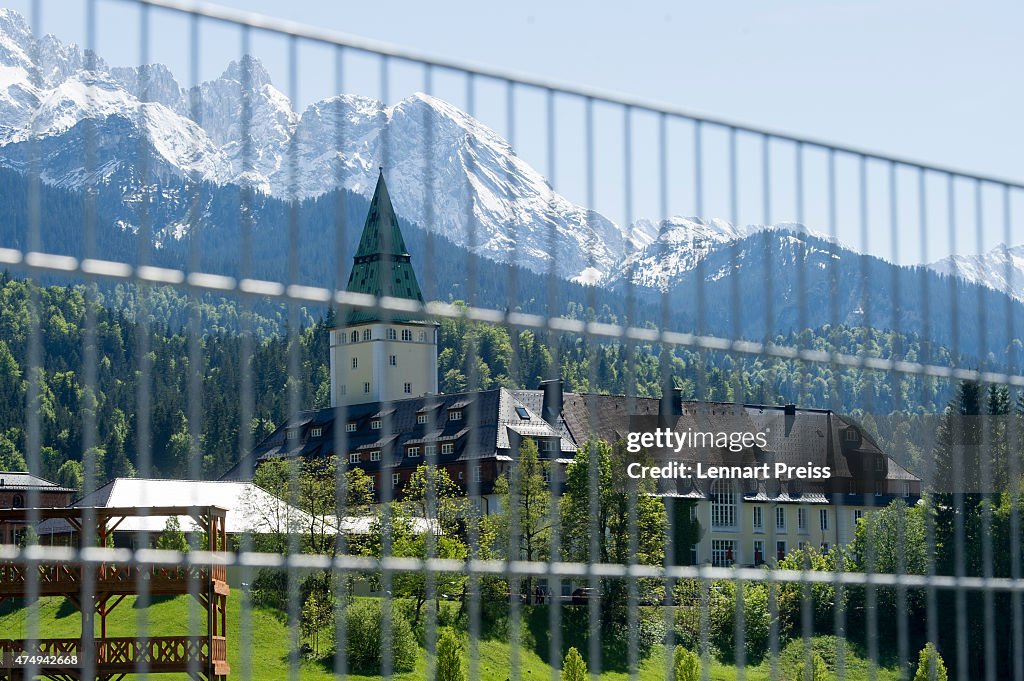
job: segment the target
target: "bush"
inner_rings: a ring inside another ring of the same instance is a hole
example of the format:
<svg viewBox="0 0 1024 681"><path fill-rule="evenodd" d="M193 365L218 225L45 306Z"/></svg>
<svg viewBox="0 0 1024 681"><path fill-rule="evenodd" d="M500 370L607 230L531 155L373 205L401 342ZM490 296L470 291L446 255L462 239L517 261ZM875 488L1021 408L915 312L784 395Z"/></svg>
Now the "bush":
<svg viewBox="0 0 1024 681"><path fill-rule="evenodd" d="M771 622L771 616L768 606L768 594L765 585L758 583L744 583L743 589L744 635L744 651L748 662L755 664L760 662L768 650ZM724 580L713 583L710 603L711 639L723 660L731 662L735 659L736 633L736 586L734 582Z"/></svg>
<svg viewBox="0 0 1024 681"><path fill-rule="evenodd" d="M673 657L673 671L674 681L699 681L700 677L700 658L696 653L692 652L681 646L676 646Z"/></svg>
<svg viewBox="0 0 1024 681"><path fill-rule="evenodd" d="M808 668L808 660L802 660L796 668L795 681L826 681L828 674L827 666L821 656L816 652L811 652L810 665Z"/></svg>
<svg viewBox="0 0 1024 681"><path fill-rule="evenodd" d="M258 572L250 588L250 593L253 603L260 606L275 609L282 613L287 610L288 600L288 580L286 571L266 567Z"/></svg>
<svg viewBox="0 0 1024 681"><path fill-rule="evenodd" d="M346 650L349 664L353 671L371 674L380 671L382 655L382 634L381 625L383 617L381 602L377 599L356 601L345 609L346 631L347 635ZM393 667L396 672L407 672L414 670L417 654L417 644L409 622L398 609L392 608L390 615L391 625L391 642Z"/></svg>
<svg viewBox="0 0 1024 681"><path fill-rule="evenodd" d="M943 659L933 643L930 642L920 651L918 667L914 677L913 681L948 681L948 674ZM934 674L931 668L934 667Z"/></svg>
<svg viewBox="0 0 1024 681"><path fill-rule="evenodd" d="M446 630L441 636L437 644L437 681L465 681L466 677L462 662L462 647L458 638L450 630Z"/></svg>
<svg viewBox="0 0 1024 681"><path fill-rule="evenodd" d="M571 647L564 658L560 677L561 681L587 681L588 673L587 666L579 652L575 647Z"/></svg>

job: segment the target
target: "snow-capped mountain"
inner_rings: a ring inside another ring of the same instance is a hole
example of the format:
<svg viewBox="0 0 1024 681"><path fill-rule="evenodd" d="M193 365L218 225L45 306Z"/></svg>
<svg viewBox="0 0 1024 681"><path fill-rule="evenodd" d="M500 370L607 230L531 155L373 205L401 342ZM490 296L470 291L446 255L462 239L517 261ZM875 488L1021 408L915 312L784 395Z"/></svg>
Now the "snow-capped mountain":
<svg viewBox="0 0 1024 681"><path fill-rule="evenodd" d="M190 91L183 90L165 67L110 68L100 59L51 36L36 39L18 13L0 9L0 164L22 170L40 148L44 182L69 187L88 181L120 182L127 187L150 180L130 177L131 151L143 150L150 155L148 169L158 178L178 177L193 181L246 184L274 197L305 199L342 187L369 196L379 167L384 164L397 209L402 216L486 257L546 272L553 261L558 276L600 282L631 248L631 238L610 221L563 198L496 133L448 103L419 93L390 106L372 99L343 94L311 105L299 115L256 58L231 63L221 76ZM88 121L95 145L91 178L85 172L83 121Z"/></svg>
<svg viewBox="0 0 1024 681"><path fill-rule="evenodd" d="M958 277L1007 294L1024 302L1024 245L1011 247L1001 243L986 254L965 256L954 255L929 264L929 268L941 274Z"/></svg>

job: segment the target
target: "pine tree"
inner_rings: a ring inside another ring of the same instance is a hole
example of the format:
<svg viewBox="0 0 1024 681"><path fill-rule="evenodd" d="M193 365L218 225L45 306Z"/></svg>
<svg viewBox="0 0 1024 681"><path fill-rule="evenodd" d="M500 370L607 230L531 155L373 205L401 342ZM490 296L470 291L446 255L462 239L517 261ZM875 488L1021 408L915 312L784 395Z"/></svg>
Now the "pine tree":
<svg viewBox="0 0 1024 681"><path fill-rule="evenodd" d="M820 654L812 651L810 660L802 660L798 666L795 681L826 681L828 677L828 669L823 659Z"/></svg>
<svg viewBox="0 0 1024 681"><path fill-rule="evenodd" d="M700 659L697 654L688 650L682 646L676 646L673 655L673 681L699 681L700 677Z"/></svg>
<svg viewBox="0 0 1024 681"><path fill-rule="evenodd" d="M462 662L462 646L456 635L449 630L445 630L439 639L437 645L437 681L465 681L466 677Z"/></svg>
<svg viewBox="0 0 1024 681"><path fill-rule="evenodd" d="M919 653L919 662L913 681L948 681L948 676L947 671L941 655L938 651L933 643L929 642Z"/></svg>
<svg viewBox="0 0 1024 681"><path fill-rule="evenodd" d="M561 681L586 681L588 674L587 665L577 649L574 647L570 647L564 658L560 677Z"/></svg>

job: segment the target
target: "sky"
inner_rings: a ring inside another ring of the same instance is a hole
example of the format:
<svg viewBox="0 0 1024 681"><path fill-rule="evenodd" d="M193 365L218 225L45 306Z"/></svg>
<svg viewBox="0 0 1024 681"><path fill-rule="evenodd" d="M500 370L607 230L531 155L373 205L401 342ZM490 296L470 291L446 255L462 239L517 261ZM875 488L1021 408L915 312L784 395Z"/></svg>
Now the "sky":
<svg viewBox="0 0 1024 681"><path fill-rule="evenodd" d="M993 176L1024 181L1023 91L1016 76L1024 59L1024 43L1017 38L1024 21L1024 3L893 0L689 3L636 0L630 3L556 2L349 2L221 0L219 4L333 29L444 57L633 96L716 117ZM729 190L728 135L707 128L703 138L703 195L695 200L692 129L687 122L670 122L666 147L668 196L662 200L656 118L633 116L628 176L623 111L598 105L594 111L594 161L588 170L581 101L558 101L554 185L572 200L595 208L622 225L641 217L696 213L748 223L798 220L860 248L902 262L927 262L951 252L976 253L1005 240L1024 244L1024 197L1013 191L1009 229L1000 188L958 183L950 210L945 177L926 177L928 215L923 228L914 172L900 170L894 200L887 164L867 164L867 200L860 200L858 159L837 157L837 221L828 218L825 156L809 150L803 158L803 205L797 204L795 147L770 144L769 201L765 201L762 140L741 134L737 139L739 190L734 201ZM182 84L216 77L242 49L238 30L208 23L201 26L197 59L190 60L188 22L181 16L153 9L147 52L140 51L138 8L122 0L99 0L96 50L111 64L135 64L143 57L169 65ZM504 83L477 82L472 113L512 141L518 153L545 174L550 174L544 98L531 90L516 90L512 123ZM335 93L334 53L320 46L299 46L296 83L289 83L288 46L280 37L253 34L250 50L263 60L280 90L296 94L301 106ZM423 70L400 64L388 70L387 92L382 92L379 60L348 55L341 80L345 90L395 102L424 87ZM73 0L39 0L38 26L64 39L84 43L84 3ZM434 93L468 109L464 79L439 72L433 80ZM4 5L30 15L30 1L6 0Z"/></svg>

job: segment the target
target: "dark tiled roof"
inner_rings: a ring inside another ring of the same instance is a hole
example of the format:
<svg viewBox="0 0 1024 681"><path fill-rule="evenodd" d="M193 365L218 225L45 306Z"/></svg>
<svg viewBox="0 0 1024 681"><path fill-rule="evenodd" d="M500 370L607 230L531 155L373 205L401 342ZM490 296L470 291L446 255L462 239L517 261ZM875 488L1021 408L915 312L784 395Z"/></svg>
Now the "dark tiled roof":
<svg viewBox="0 0 1024 681"><path fill-rule="evenodd" d="M55 492L74 492L75 490L68 488L62 487L50 481L27 472L14 472L0 471L0 488L38 489L42 491Z"/></svg>

